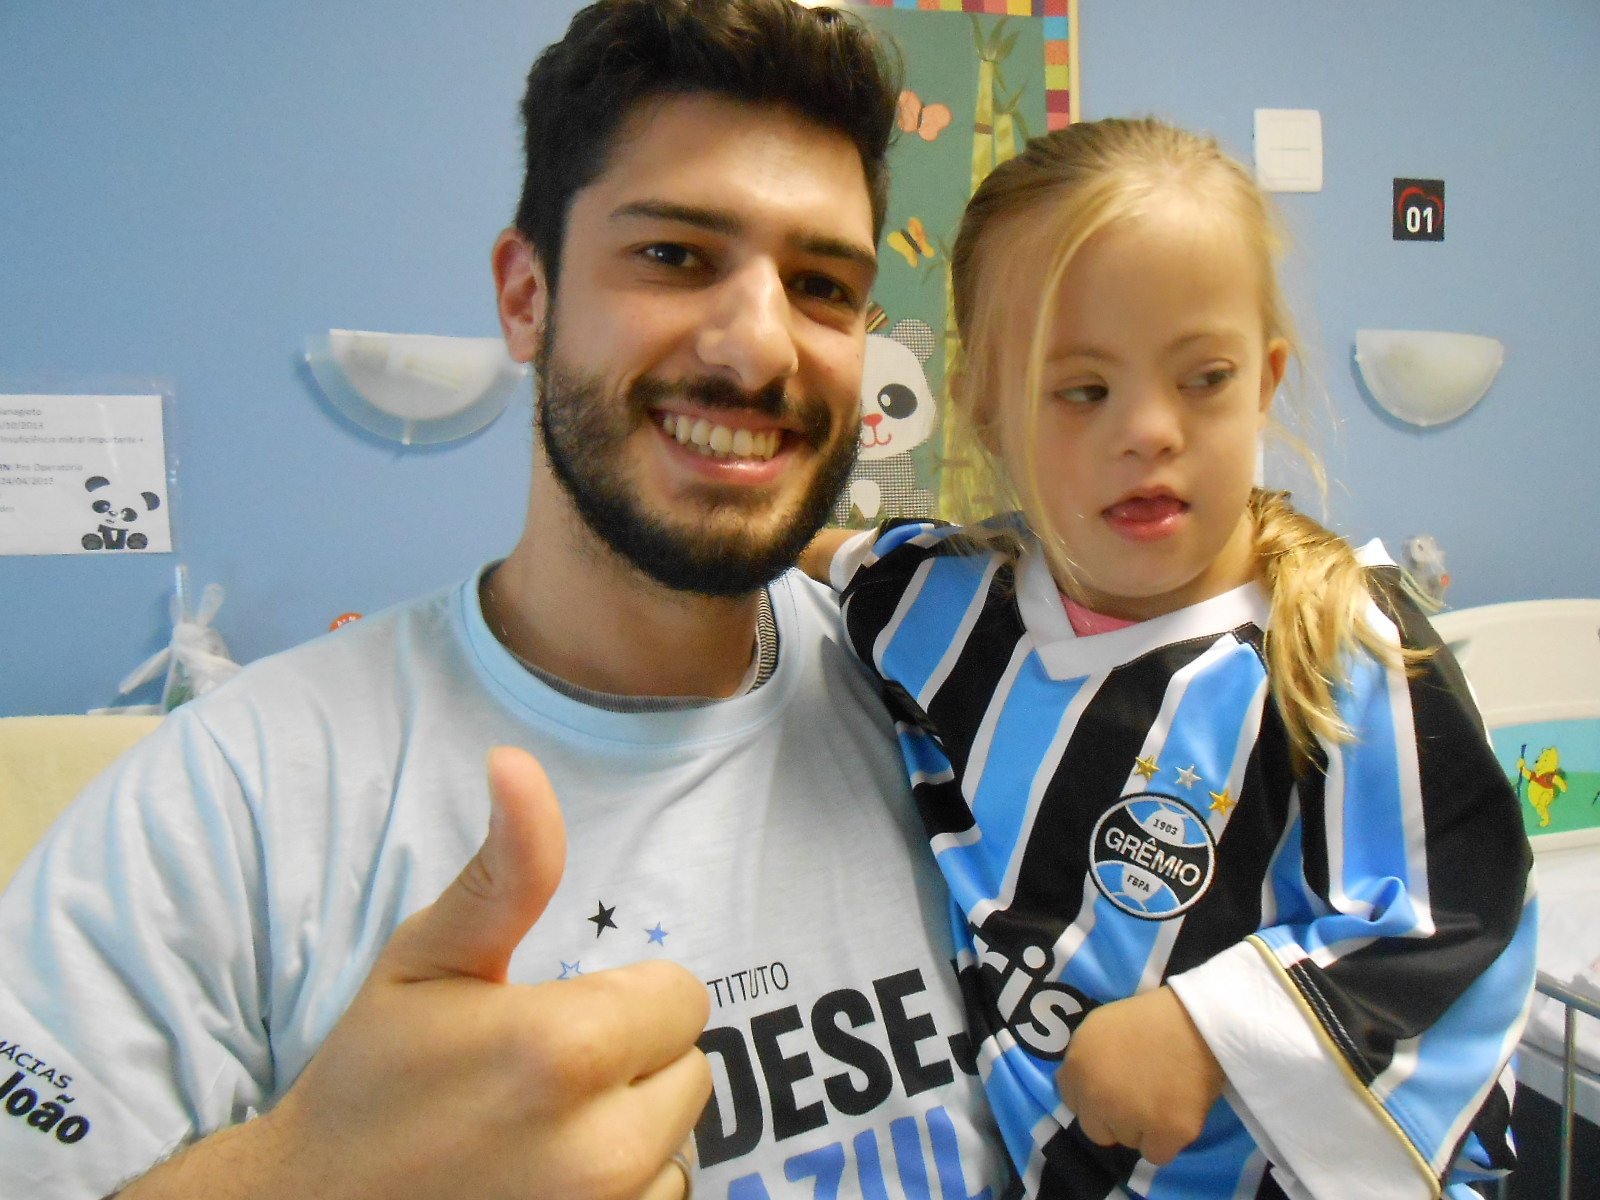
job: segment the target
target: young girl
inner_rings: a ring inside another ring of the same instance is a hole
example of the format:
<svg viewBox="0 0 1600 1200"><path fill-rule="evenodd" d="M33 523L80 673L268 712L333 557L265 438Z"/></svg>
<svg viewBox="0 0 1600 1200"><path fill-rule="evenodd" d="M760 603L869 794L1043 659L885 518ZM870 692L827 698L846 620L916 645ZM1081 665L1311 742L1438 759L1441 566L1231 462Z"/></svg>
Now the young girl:
<svg viewBox="0 0 1600 1200"><path fill-rule="evenodd" d="M1438 1197L1509 1167L1507 1069L1534 977L1530 857L1514 796L1492 756L1458 670L1388 566L1357 553L1275 493L1253 488L1258 442L1296 341L1275 275L1279 243L1266 201L1248 174L1212 142L1152 121L1106 120L1043 136L988 177L969 204L951 261L964 359L952 390L964 456L982 465L1006 515L958 528L916 522L818 538L805 565L840 589L850 643L886 683L918 803L953 899L952 915L979 1069L1029 1195L1048 1197Z"/></svg>

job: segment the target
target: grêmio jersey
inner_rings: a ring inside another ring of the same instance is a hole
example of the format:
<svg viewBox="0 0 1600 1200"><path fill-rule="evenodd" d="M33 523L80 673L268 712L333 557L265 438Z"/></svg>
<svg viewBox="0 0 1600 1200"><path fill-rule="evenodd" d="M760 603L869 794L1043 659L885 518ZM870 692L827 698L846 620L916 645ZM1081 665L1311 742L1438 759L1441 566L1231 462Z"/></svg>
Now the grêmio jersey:
<svg viewBox="0 0 1600 1200"><path fill-rule="evenodd" d="M568 838L567 868L553 900L511 959L512 981L543 984L660 956L680 962L707 983L712 1014L703 1038L715 1092L696 1129L697 1196L722 1200L960 1196L999 1200L1012 1174L969 1052L940 883L925 848L875 684L842 644L836 602L827 590L792 572L769 588L782 649L768 682L738 698L664 712L616 712L582 703L539 681L512 658L484 625L476 579L252 665L227 685L178 709L80 799L25 863L0 905L0 1197L78 1200L102 1197L176 1145L264 1110L294 1081L349 1003L397 924L439 895L483 840L489 810L483 763L491 746L517 744L540 758L562 803Z"/></svg>
<svg viewBox="0 0 1600 1200"><path fill-rule="evenodd" d="M1535 918L1529 854L1514 796L1492 755L1459 670L1388 568L1372 567L1368 619L1391 644L1434 649L1409 675L1364 653L1352 659L1337 705L1354 738L1319 746L1313 767L1297 777L1263 663L1268 597L1253 583L1174 613L1092 637L1075 636L1040 548L1016 521L1009 551L963 538L952 528L909 521L852 539L832 565L851 646L883 678L919 811L947 885L969 1021L989 1096L1029 1195L1051 1198L1428 1197L1457 1194L1507 1168L1511 1057L1533 983ZM1229 1080L1198 1139L1165 1167L1089 1141L1062 1102L1053 1079L1076 1027L1093 1008L1166 983L1179 995Z"/></svg>

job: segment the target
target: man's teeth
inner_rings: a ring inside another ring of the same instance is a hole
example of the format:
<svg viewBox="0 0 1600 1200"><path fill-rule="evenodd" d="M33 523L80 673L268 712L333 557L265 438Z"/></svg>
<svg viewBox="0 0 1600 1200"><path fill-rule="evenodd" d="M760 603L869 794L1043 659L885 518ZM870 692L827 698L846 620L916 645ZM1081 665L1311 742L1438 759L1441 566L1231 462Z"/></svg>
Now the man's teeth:
<svg viewBox="0 0 1600 1200"><path fill-rule="evenodd" d="M777 453L781 440L781 431L773 430L758 432L713 424L704 418L693 419L668 412L660 418L664 431L683 445L692 447L707 456L719 458L751 458L768 461Z"/></svg>

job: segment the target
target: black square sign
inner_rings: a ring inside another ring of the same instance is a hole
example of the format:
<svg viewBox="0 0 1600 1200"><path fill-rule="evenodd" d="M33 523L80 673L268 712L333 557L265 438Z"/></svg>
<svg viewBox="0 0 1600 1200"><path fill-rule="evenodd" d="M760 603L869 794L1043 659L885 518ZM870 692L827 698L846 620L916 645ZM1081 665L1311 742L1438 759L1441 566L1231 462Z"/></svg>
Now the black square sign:
<svg viewBox="0 0 1600 1200"><path fill-rule="evenodd" d="M1445 182L1437 179L1396 178L1394 182L1393 227L1393 240L1444 241L1445 195Z"/></svg>

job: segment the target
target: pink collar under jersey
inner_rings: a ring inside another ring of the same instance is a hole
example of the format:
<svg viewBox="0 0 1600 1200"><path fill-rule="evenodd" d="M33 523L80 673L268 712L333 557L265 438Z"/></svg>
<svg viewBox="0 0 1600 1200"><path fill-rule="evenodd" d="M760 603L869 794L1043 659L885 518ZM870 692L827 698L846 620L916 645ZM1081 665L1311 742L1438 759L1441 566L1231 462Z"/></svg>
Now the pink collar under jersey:
<svg viewBox="0 0 1600 1200"><path fill-rule="evenodd" d="M1076 634L1081 637L1116 631L1138 623L1133 621L1098 613L1083 606L1062 593L1061 597L1071 626Z"/></svg>

